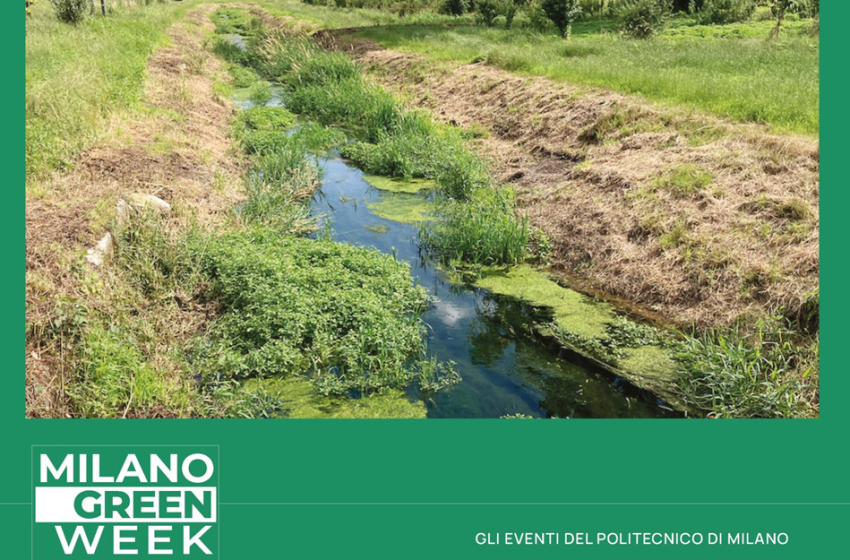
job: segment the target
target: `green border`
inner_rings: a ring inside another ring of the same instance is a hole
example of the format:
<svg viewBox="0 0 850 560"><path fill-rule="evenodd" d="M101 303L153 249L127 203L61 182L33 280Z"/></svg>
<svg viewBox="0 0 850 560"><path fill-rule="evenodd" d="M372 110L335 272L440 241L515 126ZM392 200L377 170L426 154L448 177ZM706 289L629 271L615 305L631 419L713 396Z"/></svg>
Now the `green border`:
<svg viewBox="0 0 850 560"><path fill-rule="evenodd" d="M6 367L0 380L0 411L3 445L0 457L0 557L16 559L29 557L30 445L37 444L220 444L221 448L220 524L222 558L326 558L349 555L377 558L425 558L440 554L452 558L556 556L690 558L725 556L729 558L834 558L845 552L850 500L847 448L850 408L840 404L850 385L841 351L846 345L848 306L838 294L846 270L845 214L850 198L843 173L848 132L845 22L850 21L850 2L824 0L822 22L823 66L826 78L822 83L823 193L823 342L821 419L764 421L612 420L513 422L497 420L383 421L97 420L25 420L22 394L24 387L24 275L14 264L1 279L4 294L0 343ZM474 545L473 538L478 531L584 531L688 530L787 531L792 541L782 548L730 547L536 547L533 551ZM6 1L0 8L9 29L2 37L8 72L17 83L1 90L4 128L2 158L11 200L2 206L2 263L20 263L24 248L24 95L23 9Z"/></svg>

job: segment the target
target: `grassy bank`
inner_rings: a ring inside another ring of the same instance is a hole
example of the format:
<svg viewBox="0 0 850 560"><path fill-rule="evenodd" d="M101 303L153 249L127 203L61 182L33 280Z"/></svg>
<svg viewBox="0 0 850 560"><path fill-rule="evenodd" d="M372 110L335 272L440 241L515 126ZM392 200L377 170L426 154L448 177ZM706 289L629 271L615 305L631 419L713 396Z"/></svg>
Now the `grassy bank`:
<svg viewBox="0 0 850 560"><path fill-rule="evenodd" d="M183 16L192 2L116 7L107 18L90 17L78 25L64 24L57 19L49 2L42 2L34 6L33 15L27 18L26 41L26 165L28 174L38 174L56 168L70 165L79 150L92 146L108 132L110 119L138 105L142 92L148 58L155 48L165 43L164 31Z"/></svg>
<svg viewBox="0 0 850 560"><path fill-rule="evenodd" d="M814 134L818 132L818 74L819 40L811 35L812 23L808 20L786 22L780 40L767 41L773 21L755 21L722 25L698 25L693 18L682 16L673 19L669 27L652 40L633 40L619 36L616 21L594 17L574 23L570 41L565 41L550 29L541 33L528 27L521 14L511 30L505 30L501 20L492 28L481 25L453 27L409 22L369 22L365 19L341 22L340 18L349 11L307 5L293 1L269 3L281 12L298 15L308 11L310 18L326 27L373 26L360 32L358 36L374 40L386 48L423 54L435 59L466 63L481 61L522 75L537 76L608 88L624 93L640 95L659 102L695 108L742 121L769 124L775 131Z"/></svg>

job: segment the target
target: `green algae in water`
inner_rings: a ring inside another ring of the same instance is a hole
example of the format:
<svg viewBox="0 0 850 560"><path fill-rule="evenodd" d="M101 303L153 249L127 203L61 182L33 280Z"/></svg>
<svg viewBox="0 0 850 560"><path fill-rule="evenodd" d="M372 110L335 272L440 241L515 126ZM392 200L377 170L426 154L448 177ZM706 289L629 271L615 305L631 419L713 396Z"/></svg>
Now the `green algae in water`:
<svg viewBox="0 0 850 560"><path fill-rule="evenodd" d="M298 377L283 379L247 380L243 387L246 392L251 393L262 389L263 393L280 401L280 410L274 417L284 418L426 418L427 408L421 401L411 402L405 392L397 390L386 390L381 393L357 399L324 397L316 393L313 385L308 379Z"/></svg>
<svg viewBox="0 0 850 560"><path fill-rule="evenodd" d="M378 224L374 225L367 225L365 228L376 233L383 234L388 233L389 229L388 225L382 224Z"/></svg>
<svg viewBox="0 0 850 560"><path fill-rule="evenodd" d="M676 383L679 372L670 352L658 344L643 344L636 347L619 347L611 340L610 329L624 322L607 303L594 301L575 291L561 286L542 273L527 265L511 268L485 268L480 278L474 283L477 287L502 295L513 297L539 307L551 308L555 328L542 328L543 334L554 335L564 343L590 355L616 369L636 385L653 392L675 405L680 405Z"/></svg>
<svg viewBox="0 0 850 560"><path fill-rule="evenodd" d="M498 294L517 298L539 307L550 307L553 311L556 325L568 332L587 338L607 338L606 327L614 321L616 316L607 304L593 301L579 293L561 286L544 274L527 265L522 265L511 268L497 268L485 269L480 279L475 282L476 287Z"/></svg>
<svg viewBox="0 0 850 560"><path fill-rule="evenodd" d="M368 202L367 206L374 215L384 219L400 223L405 223L409 224L432 220L426 214L433 210L433 205L422 197L410 195L399 195L390 196L382 196L379 200Z"/></svg>
<svg viewBox="0 0 850 560"><path fill-rule="evenodd" d="M410 194L417 193L424 190L430 190L434 188L435 182L430 180L422 179L407 179L393 178L375 175L368 175L364 174L362 178L375 188L380 190L397 193L406 193Z"/></svg>
<svg viewBox="0 0 850 560"><path fill-rule="evenodd" d="M253 130L266 131L285 131L295 123L296 117L286 109L282 107L255 106L244 111L241 116L246 125Z"/></svg>

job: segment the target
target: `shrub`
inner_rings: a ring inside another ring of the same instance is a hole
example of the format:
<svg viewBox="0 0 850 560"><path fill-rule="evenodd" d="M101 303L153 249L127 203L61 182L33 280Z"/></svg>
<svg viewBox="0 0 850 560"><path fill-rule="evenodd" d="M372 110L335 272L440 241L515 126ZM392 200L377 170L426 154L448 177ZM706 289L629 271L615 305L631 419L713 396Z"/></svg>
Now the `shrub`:
<svg viewBox="0 0 850 560"><path fill-rule="evenodd" d="M443 6L443 11L448 14L456 16L460 16L469 11L470 5L469 0L446 0Z"/></svg>
<svg viewBox="0 0 850 560"><path fill-rule="evenodd" d="M751 18L756 8L756 4L755 0L706 0L702 8L697 14L697 21L701 24L717 24L719 25L746 21Z"/></svg>
<svg viewBox="0 0 850 560"><path fill-rule="evenodd" d="M540 5L546 15L554 24L558 29L562 37L567 38L571 32L571 25L580 15L582 10L579 0L542 0Z"/></svg>
<svg viewBox="0 0 850 560"><path fill-rule="evenodd" d="M505 0L502 4L502 12L506 19L505 28L510 30L517 12L519 6L518 3L519 0Z"/></svg>
<svg viewBox="0 0 850 560"><path fill-rule="evenodd" d="M479 0L476 5L477 13L477 21L491 28L494 25L496 17L499 15L500 7L496 0Z"/></svg>
<svg viewBox="0 0 850 560"><path fill-rule="evenodd" d="M539 0L535 0L528 5L527 9L528 25L534 30L538 32L546 32L551 28L552 24L551 20L548 17Z"/></svg>
<svg viewBox="0 0 850 560"><path fill-rule="evenodd" d="M92 0L50 0L55 10L58 19L66 23L78 24L91 14L93 7Z"/></svg>
<svg viewBox="0 0 850 560"><path fill-rule="evenodd" d="M617 14L620 28L623 33L630 36L643 39L649 38L657 34L664 26L672 11L672 5L671 0L630 0L622 5Z"/></svg>

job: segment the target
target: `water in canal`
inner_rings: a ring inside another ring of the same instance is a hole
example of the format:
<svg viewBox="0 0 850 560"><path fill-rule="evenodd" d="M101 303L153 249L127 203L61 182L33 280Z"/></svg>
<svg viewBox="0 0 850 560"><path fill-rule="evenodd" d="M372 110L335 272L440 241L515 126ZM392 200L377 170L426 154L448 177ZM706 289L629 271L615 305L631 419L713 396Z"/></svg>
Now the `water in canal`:
<svg viewBox="0 0 850 560"><path fill-rule="evenodd" d="M416 282L425 287L435 302L423 317L427 325L428 351L442 361L454 361L462 382L439 392L427 402L429 418L493 418L518 414L535 417L580 418L644 418L681 416L659 398L595 366L539 337L533 325L548 321L547 311L504 296L493 294L471 286L453 284L418 248L419 227L415 220L420 217L427 218L427 193L407 193L375 188L358 168L334 154L315 158L323 172L321 186L312 200L312 210L323 226L322 235L328 234L336 241L376 249L409 263ZM250 100L236 96L233 100L244 110L254 105ZM280 97L276 95L267 105L281 106ZM411 398L416 398L415 389L411 389Z"/></svg>

